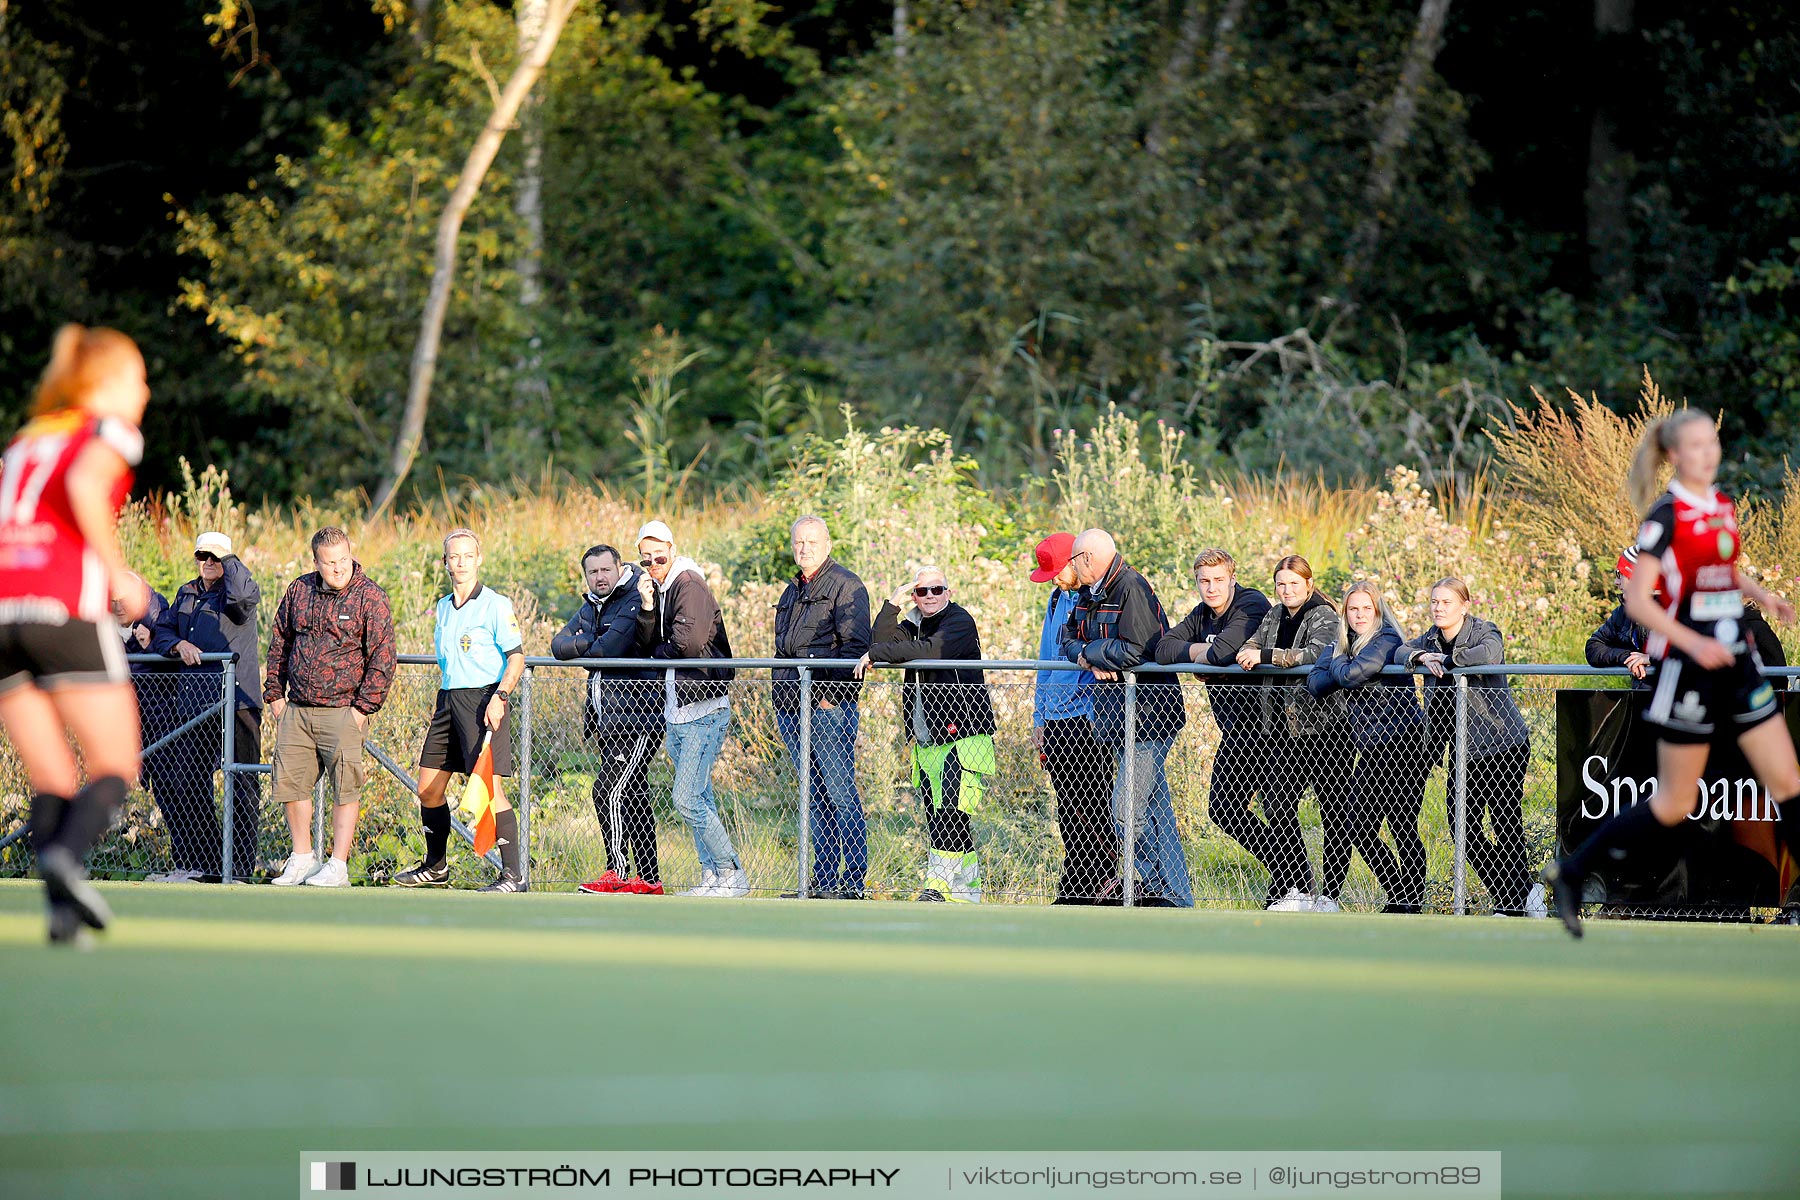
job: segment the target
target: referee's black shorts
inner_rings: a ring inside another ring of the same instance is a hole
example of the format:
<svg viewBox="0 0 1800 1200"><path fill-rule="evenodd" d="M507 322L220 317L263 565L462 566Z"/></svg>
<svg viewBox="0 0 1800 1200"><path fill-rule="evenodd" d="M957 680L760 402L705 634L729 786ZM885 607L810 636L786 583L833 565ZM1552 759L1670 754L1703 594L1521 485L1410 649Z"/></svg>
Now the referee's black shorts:
<svg viewBox="0 0 1800 1200"><path fill-rule="evenodd" d="M120 637L116 631L88 621L70 620L60 624L34 623L0 623L0 695L30 684L49 691L68 686L126 683L130 678Z"/></svg>
<svg viewBox="0 0 1800 1200"><path fill-rule="evenodd" d="M420 755L420 767L465 774L472 770L478 757L486 730L483 719L488 704L498 687L498 683L478 688L440 690ZM495 775L513 775L509 710L494 733L492 743Z"/></svg>

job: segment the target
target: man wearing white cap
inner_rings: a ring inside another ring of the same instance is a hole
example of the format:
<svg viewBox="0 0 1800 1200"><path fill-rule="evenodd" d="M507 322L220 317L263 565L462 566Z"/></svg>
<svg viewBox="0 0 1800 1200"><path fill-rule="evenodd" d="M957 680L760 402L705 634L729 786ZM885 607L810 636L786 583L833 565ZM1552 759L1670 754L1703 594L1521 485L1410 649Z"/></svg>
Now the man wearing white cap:
<svg viewBox="0 0 1800 1200"><path fill-rule="evenodd" d="M749 894L748 876L718 813L711 782L712 767L722 747L730 719L729 682L735 673L730 668L696 667L665 671L663 717L667 727L666 748L675 767L672 801L691 828L702 871L700 885L682 894L705 897L740 897ZM676 557L672 531L664 522L652 520L641 527L636 544L643 573L639 585L638 650L645 657L670 660L731 658L732 653L720 610L699 566L690 557Z"/></svg>
<svg viewBox="0 0 1800 1200"><path fill-rule="evenodd" d="M194 552L198 575L179 589L152 629L150 650L182 662L177 683L174 722L176 727L218 705L219 662L200 662L201 654L237 652L233 758L238 763L260 762L261 682L257 612L261 590L224 533L209 530L196 537ZM184 732L158 756L157 788L172 828L179 822L186 836L178 840L199 848L195 861L175 863L178 878L218 877L222 870L222 839L214 807L212 781L220 760L221 730L216 716ZM256 870L261 787L253 773L235 774L230 818L233 823L233 876L249 876Z"/></svg>

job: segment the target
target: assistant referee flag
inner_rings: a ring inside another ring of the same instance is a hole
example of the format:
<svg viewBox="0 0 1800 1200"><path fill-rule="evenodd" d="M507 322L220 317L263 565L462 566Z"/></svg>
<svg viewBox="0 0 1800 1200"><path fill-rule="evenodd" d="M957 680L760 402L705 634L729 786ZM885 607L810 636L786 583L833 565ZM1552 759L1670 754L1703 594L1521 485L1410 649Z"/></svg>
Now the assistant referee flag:
<svg viewBox="0 0 1800 1200"><path fill-rule="evenodd" d="M470 774L459 807L465 813L472 831L474 852L480 857L492 849L496 841L496 827L494 805L496 790L491 742L493 733L489 731L484 737L481 750Z"/></svg>

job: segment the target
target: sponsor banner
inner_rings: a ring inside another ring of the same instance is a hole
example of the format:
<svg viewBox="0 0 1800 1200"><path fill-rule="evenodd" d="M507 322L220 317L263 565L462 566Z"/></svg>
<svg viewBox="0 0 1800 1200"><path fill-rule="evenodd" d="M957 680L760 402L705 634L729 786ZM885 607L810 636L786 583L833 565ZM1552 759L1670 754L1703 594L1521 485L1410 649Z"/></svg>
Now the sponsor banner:
<svg viewBox="0 0 1800 1200"><path fill-rule="evenodd" d="M1170 1200L1200 1196L1223 1199L1277 1196L1304 1198L1358 1196L1408 1199L1501 1200L1501 1154L1496 1151L1396 1151L1134 1152L1130 1151L906 1152L694 1152L671 1150L642 1152L333 1151L302 1154L300 1196L308 1200L330 1190L388 1197L490 1197L507 1195L824 1197L866 1195L892 1200L990 1200L997 1197L1098 1194L1130 1200Z"/></svg>
<svg viewBox="0 0 1800 1200"><path fill-rule="evenodd" d="M1777 865L1792 862L1777 853L1775 800L1757 781L1733 739L1726 738L1712 746L1698 804L1686 823L1685 833L1657 853L1639 853L1600 868L1597 878L1605 884L1605 902L1623 905L1744 908L1779 905L1785 884ZM1564 690L1557 691L1557 832L1560 849L1581 845L1604 819L1655 795L1657 728L1642 715L1651 695L1645 691ZM1783 704L1790 735L1800 731L1800 704Z"/></svg>

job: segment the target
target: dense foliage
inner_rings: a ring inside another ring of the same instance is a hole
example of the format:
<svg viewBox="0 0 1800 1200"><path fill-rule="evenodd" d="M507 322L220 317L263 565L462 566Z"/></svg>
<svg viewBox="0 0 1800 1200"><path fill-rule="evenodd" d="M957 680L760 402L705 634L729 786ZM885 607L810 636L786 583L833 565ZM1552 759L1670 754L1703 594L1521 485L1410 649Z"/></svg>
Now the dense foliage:
<svg viewBox="0 0 1800 1200"><path fill-rule="evenodd" d="M979 489L1052 476L1060 431L1104 424L1110 411L1155 422L1199 473L1292 471L1367 482L1396 462L1447 496L1469 489L1532 386L1564 406L1570 390L1626 412L1647 364L1669 392L1726 412L1730 483L1778 487L1784 450L1800 423L1800 12L1776 0L1498 5L1454 4L1403 122L1393 123L1402 65L1431 0L1133 3L1128 0L923 0L904 8L835 0L778 8L752 0L582 2L563 35L528 120L543 149L534 168L515 129L467 219L416 488L428 496L560 469L660 496L769 486L794 453L844 435L843 402L870 420L944 431ZM150 348L155 395L148 483L178 485L177 456L228 467L241 494L346 505L376 482L400 416L437 213L520 48L513 5L493 0L173 0L110 8L103 23L76 0L0 4L0 382L16 415L56 323L72 318L122 325ZM1400 137L1391 189L1378 185L1374 146L1390 130ZM1378 239L1367 267L1352 252L1362 232ZM1198 481L1182 504L1211 504Z"/></svg>

